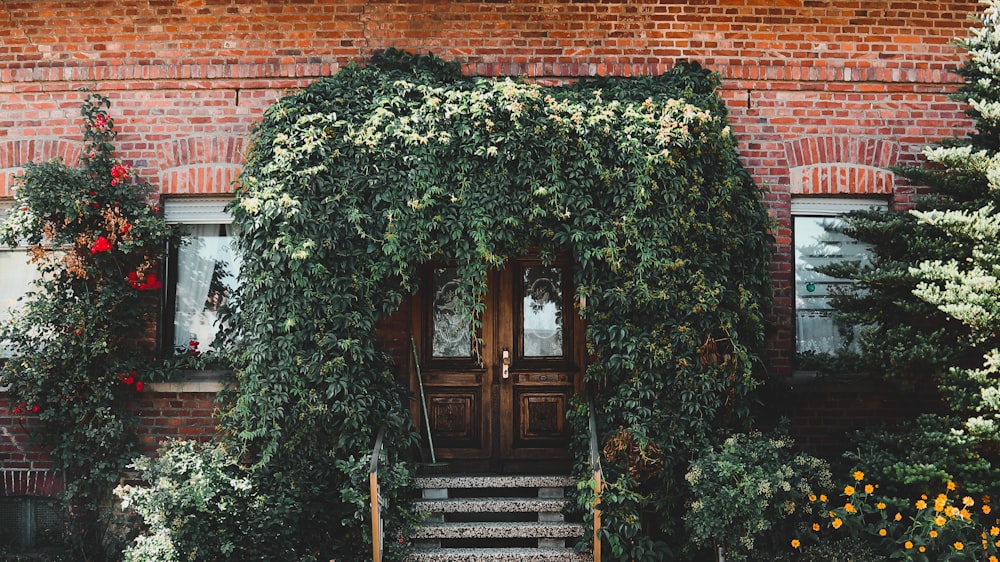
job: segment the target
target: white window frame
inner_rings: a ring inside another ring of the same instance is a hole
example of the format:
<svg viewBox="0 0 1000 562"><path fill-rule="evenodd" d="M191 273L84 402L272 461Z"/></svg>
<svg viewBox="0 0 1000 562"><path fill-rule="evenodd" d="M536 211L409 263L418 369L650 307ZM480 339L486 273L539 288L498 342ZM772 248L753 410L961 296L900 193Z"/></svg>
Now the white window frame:
<svg viewBox="0 0 1000 562"><path fill-rule="evenodd" d="M165 220L169 225L179 226L212 225L231 225L233 217L225 208L233 201L231 196L212 196L210 197L166 198L162 200ZM161 352L168 357L176 353L175 330L177 268L177 248L168 248L168 264L165 272L164 295L160 318L161 318L160 338Z"/></svg>
<svg viewBox="0 0 1000 562"><path fill-rule="evenodd" d="M11 318L9 311L18 305L21 298L29 291L34 289L34 281L38 279L39 275L36 267L35 277L29 280L29 284L25 288L25 292L13 298L12 302L6 302L0 301L0 309L2 309L2 314L0 314L0 322L5 322ZM6 244L0 245L0 252L6 255L15 254L20 254L26 267L32 267L28 260L28 246L23 243L14 249ZM8 212L16 205L14 201L6 200L0 202L0 223L7 219ZM0 361L10 357L10 348L0 342ZM5 272L0 271L0 275L5 275Z"/></svg>
<svg viewBox="0 0 1000 562"><path fill-rule="evenodd" d="M801 352L800 345L800 300L799 260L798 243L796 228L796 219L801 218L836 219L851 211L868 210L888 210L888 201L883 199L844 198L839 197L793 197L791 202L790 225L792 233L792 285L794 338L792 342L792 348L796 355ZM835 284L849 284L849 281L834 281Z"/></svg>

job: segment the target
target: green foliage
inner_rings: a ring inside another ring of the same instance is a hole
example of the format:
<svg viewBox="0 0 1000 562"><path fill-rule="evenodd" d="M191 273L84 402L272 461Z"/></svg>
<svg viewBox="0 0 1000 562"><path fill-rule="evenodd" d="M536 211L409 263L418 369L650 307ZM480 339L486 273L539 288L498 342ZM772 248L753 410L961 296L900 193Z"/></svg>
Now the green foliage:
<svg viewBox="0 0 1000 562"><path fill-rule="evenodd" d="M989 449L990 442L963 429L961 417L925 414L899 428L872 428L860 431L855 436L856 450L846 453L856 470L862 470L872 480L881 483L881 493L890 497L908 497L929 493L950 481L963 482L970 494L991 494L1000 478L1000 470L994 465Z"/></svg>
<svg viewBox="0 0 1000 562"><path fill-rule="evenodd" d="M850 216L848 234L875 246L871 268L848 267L831 269L832 274L858 281L862 290L835 299L833 305L855 322L873 325L864 342L866 357L888 375L907 376L935 375L943 401L954 417L924 417L895 437L877 433L868 435L857 460L876 473L901 485L926 486L948 478L965 479L970 489L992 487L996 471L1000 438L1000 387L997 383L1000 363L1000 341L995 327L1000 319L1000 285L997 281L1000 259L995 250L1000 242L1000 216L996 212L1000 190L1000 147L996 137L1000 106L1000 76L995 63L1000 37L999 4L990 0L969 37L958 44L970 55L958 72L966 81L954 97L968 104L968 114L975 122L975 130L965 139L951 139L924 151L928 165L896 168L895 173L929 188L929 194L917 201L916 209L908 213L856 213Z"/></svg>
<svg viewBox="0 0 1000 562"><path fill-rule="evenodd" d="M611 489L622 492L605 498L606 522L621 541L617 559L662 559L665 537L678 530L668 510L682 505L681 475L691 455L748 417L746 395L754 388L768 300L769 221L756 187L740 165L722 102L715 95L718 77L690 63L662 76L631 80L609 79L561 88L462 78L450 64L390 51L367 68L349 67L273 104L255 133L233 209L244 261L232 325L239 392L224 419L254 463L256 475L294 498L304 514L292 524L323 554L360 540L366 526L359 502L339 499L356 487L361 467L340 461L364 456L380 423L390 427L391 446L403 452L417 441L406 408L406 390L395 378L393 366L375 345L374 325L417 289L420 264L451 259L463 280L460 295L472 322L477 322L488 271L532 247L547 259L568 250L577 262L575 282L591 362L585 375L595 394ZM346 522L336 540L321 532ZM586 434L578 416L573 418L577 436Z"/></svg>
<svg viewBox="0 0 1000 562"><path fill-rule="evenodd" d="M254 478L247 468L237 463L222 444L201 444L190 441L171 441L162 446L155 458L140 458L133 465L146 485L120 487L115 492L123 499L123 509L134 510L146 523L149 529L124 552L124 562L169 562L185 560L238 561L269 558L261 554L282 552L288 560L318 560L314 553L304 552L296 537L298 530L287 523L296 519L295 504L284 498L271 496L254 486Z"/></svg>
<svg viewBox="0 0 1000 562"><path fill-rule="evenodd" d="M692 461L685 478L690 485L692 498L685 519L692 543L697 546L720 546L724 548L727 560L742 561L754 553L774 551L766 540L786 519L816 513L807 499L832 486L829 466L823 460L793 451L791 438L780 432L768 435L756 433L731 435L720 447L709 450Z"/></svg>
<svg viewBox="0 0 1000 562"><path fill-rule="evenodd" d="M91 94L82 106L85 145L79 168L56 161L26 165L24 175L17 177L15 206L0 228L0 241L9 245L28 244L31 261L37 265L42 275L9 324L0 326L0 341L14 353L0 371L4 385L8 385L14 414L39 416L44 432L39 437L51 447L50 455L66 481L65 492L78 536L77 548L86 559L99 559L102 541L99 509L134 451L133 428L128 409L129 400L151 376L150 355L135 339L142 334L156 309L155 289L159 289L158 267L169 231L155 204L149 200L150 186L134 181L130 169L113 159L114 124L107 112L109 104L106 98Z"/></svg>
<svg viewBox="0 0 1000 562"><path fill-rule="evenodd" d="M828 496L824 494L812 498L814 516L802 519L792 539L786 542L786 551L811 550L813 545L834 545L846 540L867 545L864 550L880 554L882 559L897 559L914 562L995 560L1000 551L1000 519L992 512L991 496L973 495L952 481L936 487L932 493L920 495L916 500L886 497L880 484L862 471L855 471L847 484L839 491Z"/></svg>

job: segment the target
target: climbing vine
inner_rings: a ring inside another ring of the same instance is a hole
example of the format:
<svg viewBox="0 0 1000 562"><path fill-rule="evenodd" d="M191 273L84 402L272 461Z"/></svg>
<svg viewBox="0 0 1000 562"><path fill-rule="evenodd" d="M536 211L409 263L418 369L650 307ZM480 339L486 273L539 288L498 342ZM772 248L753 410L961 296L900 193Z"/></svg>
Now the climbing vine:
<svg viewBox="0 0 1000 562"><path fill-rule="evenodd" d="M115 129L107 98L89 94L82 106L84 146L78 167L58 160L38 164L28 163L16 182L14 207L0 226L0 242L12 246L27 245L29 258L41 275L9 323L0 324L0 343L11 356L0 368L3 385L7 386L13 415L37 417L42 423L38 441L47 445L54 464L63 476L75 547L80 559L101 560L112 539L103 533L106 528L101 507L111 499L110 493L135 450L129 403L151 375L151 350L139 341L157 310L157 294L162 285L158 273L169 230L146 184L136 180L130 167L114 158Z"/></svg>
<svg viewBox="0 0 1000 562"><path fill-rule="evenodd" d="M255 466L256 478L284 499L301 506L301 518L289 522L307 550L344 560L364 557L356 547L366 528L364 507L351 490L364 489L363 459L380 424L388 425L391 445L402 453L417 442L407 409L407 390L375 340L376 324L418 289L419 265L434 260L453 260L462 280L461 297L473 322L481 308L488 272L532 247L546 259L568 250L576 260L575 295L587 326L588 384L593 394L610 484L604 503L607 538L619 559L655 559L665 557L677 519L665 514L682 506L682 475L692 453L747 418L747 394L754 388L768 298L769 223L757 188L739 164L724 105L716 95L718 77L694 64L682 63L664 76L587 81L563 87L545 87L508 80L470 79L442 60L390 51L365 68L351 66L273 104L257 128L232 209L244 259L231 338L238 390L224 421ZM583 400L571 416L578 442L585 436L586 409Z"/></svg>

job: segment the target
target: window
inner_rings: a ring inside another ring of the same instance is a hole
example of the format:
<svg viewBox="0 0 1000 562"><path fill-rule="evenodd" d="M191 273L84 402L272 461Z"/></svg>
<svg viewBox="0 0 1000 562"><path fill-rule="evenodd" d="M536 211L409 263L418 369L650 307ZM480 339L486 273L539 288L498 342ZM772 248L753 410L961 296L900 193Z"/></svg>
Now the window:
<svg viewBox="0 0 1000 562"><path fill-rule="evenodd" d="M0 323L7 323L11 318L14 310L18 305L19 299L32 289L34 281L38 278L39 274L37 267L33 264L28 262L27 247L11 248L3 245L0 249ZM6 204L0 203L0 221L5 220L10 206ZM9 357L11 353L4 343L0 343L0 358Z"/></svg>
<svg viewBox="0 0 1000 562"><path fill-rule="evenodd" d="M844 224L840 216L848 211L886 207L886 202L866 200L817 198L793 200L792 207L794 258L794 287L797 354L835 354L846 351L859 351L858 328L837 320L830 305L830 296L851 283L847 280L834 278L818 272L817 268L840 261L867 263L869 246L834 230Z"/></svg>
<svg viewBox="0 0 1000 562"><path fill-rule="evenodd" d="M233 246L233 229L230 216L224 209L230 199L212 198L166 200L164 210L167 222L181 227L182 243L169 251L167 292L163 330L165 348L168 344L173 352L195 351L199 352L212 351L219 328L218 319L219 308L226 302L235 287L240 265Z"/></svg>

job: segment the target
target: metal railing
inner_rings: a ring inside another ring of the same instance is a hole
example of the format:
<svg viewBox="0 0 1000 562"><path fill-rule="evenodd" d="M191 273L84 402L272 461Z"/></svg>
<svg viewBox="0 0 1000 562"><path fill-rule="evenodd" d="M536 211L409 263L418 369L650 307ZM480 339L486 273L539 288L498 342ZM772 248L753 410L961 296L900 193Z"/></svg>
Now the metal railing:
<svg viewBox="0 0 1000 562"><path fill-rule="evenodd" d="M592 477L594 484L594 491L595 497L592 509L593 517L593 558L595 562L601 562L601 540L600 536L601 522L601 513L600 506L604 483L598 441L594 402L591 397L588 404L589 416L589 431L590 451L589 460L592 471Z"/></svg>
<svg viewBox="0 0 1000 562"><path fill-rule="evenodd" d="M373 562L381 562L384 542L383 531L383 522L381 514L383 504L378 481L378 462L381 455L386 428L383 426L378 432L373 449L370 466L369 481L371 504L372 543L373 555Z"/></svg>

